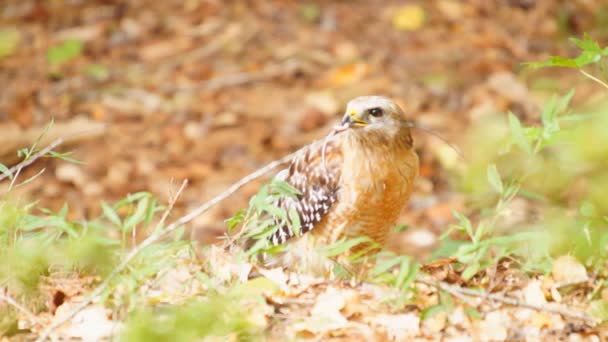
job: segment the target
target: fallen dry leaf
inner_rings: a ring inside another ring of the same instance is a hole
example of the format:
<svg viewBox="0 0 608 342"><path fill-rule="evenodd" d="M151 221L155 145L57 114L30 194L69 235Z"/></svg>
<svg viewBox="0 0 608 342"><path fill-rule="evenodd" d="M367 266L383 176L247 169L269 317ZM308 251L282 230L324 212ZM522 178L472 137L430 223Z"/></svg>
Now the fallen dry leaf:
<svg viewBox="0 0 608 342"><path fill-rule="evenodd" d="M532 305L541 306L547 304L546 298L542 289L540 281L532 281L526 285L523 290L523 295L525 302Z"/></svg>
<svg viewBox="0 0 608 342"><path fill-rule="evenodd" d="M98 341L111 336L117 333L120 323L109 320L109 310L103 307L95 305L91 305L81 311L55 332L62 336L67 336L65 337L80 339L84 341ZM54 320L60 320L63 315L72 310L76 304L72 303L69 306L67 303L58 307Z"/></svg>
<svg viewBox="0 0 608 342"><path fill-rule="evenodd" d="M389 340L396 341L402 341L416 336L420 334L420 319L417 314L411 313L392 315L384 314L380 314L369 319L372 325L380 326L385 329Z"/></svg>
<svg viewBox="0 0 608 342"><path fill-rule="evenodd" d="M580 282L588 280L587 272L585 268L577 259L569 255L565 255L558 258L554 261L552 271L552 275L554 279L557 283L569 283Z"/></svg>
<svg viewBox="0 0 608 342"><path fill-rule="evenodd" d="M392 25L394 29L401 31L413 31L417 30L421 28L425 21L425 12L423 8L418 5L405 5L398 8L394 13L392 19Z"/></svg>
<svg viewBox="0 0 608 342"><path fill-rule="evenodd" d="M482 341L504 341L507 337L508 333L507 329L506 322L509 322L509 318L507 314L503 311L493 311L489 313L488 312L487 316L476 325L479 338Z"/></svg>

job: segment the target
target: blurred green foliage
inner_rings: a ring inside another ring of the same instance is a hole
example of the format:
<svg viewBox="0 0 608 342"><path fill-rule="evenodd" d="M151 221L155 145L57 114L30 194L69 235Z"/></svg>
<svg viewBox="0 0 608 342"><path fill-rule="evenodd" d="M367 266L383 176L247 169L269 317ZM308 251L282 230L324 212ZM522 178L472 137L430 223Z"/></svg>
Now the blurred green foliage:
<svg viewBox="0 0 608 342"><path fill-rule="evenodd" d="M13 27L6 27L4 28L0 27L0 58L6 57L11 55L15 53L20 42L21 38L19 31Z"/></svg>
<svg viewBox="0 0 608 342"><path fill-rule="evenodd" d="M59 76L60 74L61 67L67 63L80 56L82 52L84 47L83 43L79 40L73 39L68 39L48 49L47 54L47 60L49 64L49 71L51 75L55 76Z"/></svg>
<svg viewBox="0 0 608 342"><path fill-rule="evenodd" d="M276 285L265 278L257 278L232 287L226 294L215 294L206 299L201 299L178 306L136 309L127 320L127 327L120 339L127 341L198 341L206 337L211 338L245 341L256 340L260 339L266 325L266 315L270 314L273 309L269 306L261 295L263 291L276 291Z"/></svg>

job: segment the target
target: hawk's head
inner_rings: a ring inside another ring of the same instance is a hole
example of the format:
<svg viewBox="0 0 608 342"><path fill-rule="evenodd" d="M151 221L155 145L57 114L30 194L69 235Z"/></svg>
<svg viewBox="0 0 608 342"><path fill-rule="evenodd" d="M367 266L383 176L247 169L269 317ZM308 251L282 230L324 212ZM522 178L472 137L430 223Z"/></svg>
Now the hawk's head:
<svg viewBox="0 0 608 342"><path fill-rule="evenodd" d="M388 139L400 137L409 136L409 128L411 126L406 119L402 110L398 105L388 98L380 96L362 96L354 99L348 102L345 114L342 120L342 127L357 135L369 135L367 134L382 135Z"/></svg>

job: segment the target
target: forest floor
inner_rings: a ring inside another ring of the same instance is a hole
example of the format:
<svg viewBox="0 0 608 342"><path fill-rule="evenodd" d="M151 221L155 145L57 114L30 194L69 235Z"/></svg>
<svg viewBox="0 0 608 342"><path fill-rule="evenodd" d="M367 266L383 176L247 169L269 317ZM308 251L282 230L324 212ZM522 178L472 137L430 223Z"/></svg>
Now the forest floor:
<svg viewBox="0 0 608 342"><path fill-rule="evenodd" d="M472 143L467 134L474 125L495 114L512 112L525 124L539 123L542 105L552 96L576 87L575 105L597 96L601 89L577 73L562 70L532 71L521 64L546 59L552 55L573 56L574 47L566 39L587 32L600 41L608 41L608 6L590 1L324 1L51 1L9 0L0 11L0 164L17 164L17 150L33 144L53 118L55 122L39 144L43 146L62 136L65 140L60 149L83 164L75 164L52 158L41 159L21 173L22 180L45 170L38 178L13 190L10 197L56 212L68 203L67 220L88 220L103 214L102 201L113 203L130 194L149 190L162 204L175 200L170 217L179 218L223 191L244 176L326 134L339 119L347 101L358 95L381 94L397 100L409 117L463 150L464 158L442 140L421 131L413 133L421 164L413 195L399 222L409 228L395 234L388 249L417 259L431 277L416 284L416 299L397 309L389 302L400 295L392 288L370 283L330 281L279 270L258 270L271 284L255 284L264 288L265 303L245 302L239 309L256 313L255 323L269 339L410 340L582 340L599 341L608 338L607 332L581 313L588 308L586 297L604 290L602 282L585 273L583 265L569 257L558 258L550 274L529 274L506 258L471 280L463 280L460 270L447 260L426 264L441 242L439 237L456 219L452 212L474 213L458 178ZM178 304L206 290L206 283L196 277L198 271L245 279L254 266L246 263L235 268L225 250L213 248L205 252L215 266L184 256L174 268L140 289L145 297ZM37 333L76 306L101 279L65 275L47 280L48 301L34 311L35 318L21 317L23 328ZM217 243L227 230L224 220L234 215L273 174L257 179L187 224L188 237L204 245ZM56 336L89 339L112 335L129 306L108 308L96 301L53 332ZM535 214L531 202L522 200L514 203L514 216L523 221ZM560 267L573 268L580 277L560 274ZM472 288L484 288L493 295L466 292ZM178 197L174 197L184 179L189 183ZM439 303L450 310L428 311ZM187 289L176 290L175 282L189 284Z"/></svg>

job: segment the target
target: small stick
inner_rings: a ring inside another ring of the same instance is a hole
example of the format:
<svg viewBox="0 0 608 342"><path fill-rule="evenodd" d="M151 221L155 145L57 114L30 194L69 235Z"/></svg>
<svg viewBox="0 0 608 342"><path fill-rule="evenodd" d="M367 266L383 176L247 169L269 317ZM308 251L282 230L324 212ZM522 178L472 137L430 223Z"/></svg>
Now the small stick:
<svg viewBox="0 0 608 342"><path fill-rule="evenodd" d="M15 308L27 317L31 322L35 323L39 323L39 321L37 317L30 311L22 305L20 304L8 294L0 292L0 300L4 301Z"/></svg>
<svg viewBox="0 0 608 342"><path fill-rule="evenodd" d="M557 307L552 307L545 305L539 305L527 303L514 298L502 296L502 295L494 293L479 292L471 289L464 288L444 282L437 281L424 277L420 277L416 281L427 285L437 287L460 298L462 296L476 297L519 307L529 308L534 310L562 315L562 316L574 319L582 320L590 324L596 324L595 320L582 312L571 311Z"/></svg>
<svg viewBox="0 0 608 342"><path fill-rule="evenodd" d="M64 142L64 138L60 137L52 142L46 147L33 155L29 158L25 160L10 168L8 172L0 175L0 182L11 175L13 175L13 178L17 178L16 177L15 173L30 165L36 161L36 160L45 155L55 148L60 145Z"/></svg>
<svg viewBox="0 0 608 342"><path fill-rule="evenodd" d="M84 300L73 309L67 313L62 318L57 320L46 328L39 336L35 342L41 342L46 340L54 330L72 318L87 306L108 287L112 279L122 272L139 253L165 235L177 229L207 211L212 207L231 195L245 185L258 178L275 168L291 160L299 151L297 151L278 160L272 162L252 173L244 177L226 190L182 217L173 222L164 229L153 233L129 253L123 260L108 276L102 283L88 294ZM173 200L168 209L169 211L177 199L177 195Z"/></svg>

